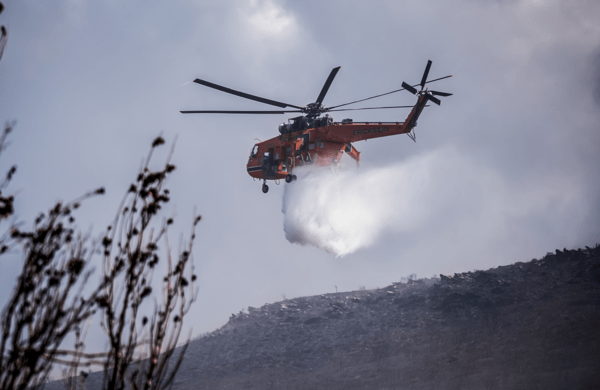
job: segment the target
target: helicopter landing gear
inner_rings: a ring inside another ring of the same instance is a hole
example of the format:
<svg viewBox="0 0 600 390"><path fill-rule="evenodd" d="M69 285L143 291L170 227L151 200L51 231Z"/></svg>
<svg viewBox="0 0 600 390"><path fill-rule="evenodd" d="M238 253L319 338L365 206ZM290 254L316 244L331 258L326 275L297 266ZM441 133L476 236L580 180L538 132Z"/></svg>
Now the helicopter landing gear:
<svg viewBox="0 0 600 390"><path fill-rule="evenodd" d="M289 174L287 175L286 175L285 179L286 183L292 183L290 182L295 181L297 180L297 176L294 174L295 175Z"/></svg>
<svg viewBox="0 0 600 390"><path fill-rule="evenodd" d="M267 193L269 189L268 185L265 183L267 182L263 183L262 187L262 191L263 193Z"/></svg>

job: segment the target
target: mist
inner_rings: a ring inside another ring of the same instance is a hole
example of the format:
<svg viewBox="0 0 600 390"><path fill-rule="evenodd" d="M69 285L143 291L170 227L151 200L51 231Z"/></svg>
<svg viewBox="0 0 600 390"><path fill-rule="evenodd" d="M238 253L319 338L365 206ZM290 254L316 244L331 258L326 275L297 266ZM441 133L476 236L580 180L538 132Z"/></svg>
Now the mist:
<svg viewBox="0 0 600 390"><path fill-rule="evenodd" d="M283 197L284 230L287 240L292 243L315 246L340 258L375 244L390 232L398 239L420 233L422 250L428 253L426 236L438 243L446 239L462 246L470 241L500 242L506 245L519 241L519 237L531 237L532 231L518 221L535 220L542 226L565 226L569 220L580 221L588 210L580 208L585 201L583 195L569 189L577 187L576 178L560 178L560 186L552 175L540 177L535 181L516 186L497 170L475 162L452 147L442 147L391 165L354 168L348 157L342 167L308 168L303 167L296 170L299 180L286 186ZM536 229L535 241L545 241L543 236L548 234L548 229ZM572 226L575 232L578 226Z"/></svg>
<svg viewBox="0 0 600 390"><path fill-rule="evenodd" d="M435 155L418 157L402 163L380 168L360 169L351 166L334 167L303 167L296 170L299 180L286 187L283 200L284 230L288 241L302 245L312 245L341 257L374 244L384 230L404 231L415 229L427 218L428 211L424 199L431 191L431 175L426 169Z"/></svg>

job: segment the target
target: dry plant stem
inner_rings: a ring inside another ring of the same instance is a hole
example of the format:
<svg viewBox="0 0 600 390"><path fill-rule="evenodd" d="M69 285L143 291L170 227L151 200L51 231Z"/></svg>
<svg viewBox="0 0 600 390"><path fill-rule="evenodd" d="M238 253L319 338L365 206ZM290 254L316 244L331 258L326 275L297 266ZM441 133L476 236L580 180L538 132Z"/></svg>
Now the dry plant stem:
<svg viewBox="0 0 600 390"><path fill-rule="evenodd" d="M8 34L6 29L4 25L3 25L1 26L0 27L0 60L2 57L3 51L6 45L7 40L8 38ZM4 5L0 2L0 15L4 9Z"/></svg>
<svg viewBox="0 0 600 390"><path fill-rule="evenodd" d="M0 256L15 246L21 246L24 256L23 268L10 300L1 312L0 367L0 390L21 390L42 386L46 382L53 363L68 364L67 374L73 378L81 364L86 365L95 364L100 356L109 375L105 375L104 388L123 389L127 370L133 359L134 348L138 345L137 319L138 309L143 300L151 294L150 282L153 268L158 262L157 243L166 232L172 219L164 223L156 237L147 229L163 203L169 202L168 190L161 191L167 175L176 168L169 163L173 148L163 171L151 172L147 168L154 148L165 142L159 136L154 142L136 184L130 187L133 199L129 207L121 207L113 225L102 241L104 260L104 278L89 296L83 296L83 289L91 275L91 271L82 272L96 250L96 246L89 243L89 237L78 234L76 238L71 213L84 200L94 195L105 193L102 188L68 204L57 203L47 215L39 214L32 231L22 231L13 223L8 232L0 237ZM190 255L194 234L192 233L189 252L182 253L174 271L169 266L167 298L160 310L155 309L149 340L153 365L147 370L140 364L129 380L133 386L138 373L140 378L146 378L144 388L156 388L161 384L171 384L183 355L167 377L168 363L179 337L183 315L194 300L193 288L182 275ZM82 334L81 325L94 314L96 306L103 310L105 322L103 327L109 337L110 349L106 354L85 354L83 339L88 328ZM13 196L3 196L1 191L7 186L16 170L13 165L0 185L0 222L14 214ZM175 317L172 333L165 346L164 340L167 333L172 306L177 300L177 294L181 295L180 315ZM72 331L76 337L74 351L66 351L57 349ZM7 123L0 138L0 154L6 145L6 139L15 123ZM5 26L0 26L0 60L7 41L7 32ZM115 231L119 231L118 246L112 254ZM184 288L189 285L193 292L185 302ZM77 389L77 380L66 381L67 388ZM156 366L158 355L163 347L168 351ZM71 361L59 359L63 355L73 356ZM142 330L148 321L145 316L142 323ZM117 277L125 285L116 285ZM127 319L130 323L129 329L124 329ZM5 8L0 1L0 15ZM201 219L194 216L194 226ZM140 366L146 371L140 373Z"/></svg>
<svg viewBox="0 0 600 390"><path fill-rule="evenodd" d="M74 377L80 367L101 364L105 367L104 389L123 389L126 382L136 389L153 389L166 387L171 384L183 357L183 352L175 363L169 364L181 332L183 319L196 297L193 284L194 274L189 282L184 276L186 266L193 273L191 253L195 236L194 228L201 218L194 216L191 237L185 251L179 250L174 268L166 234L173 219L164 220L156 233L150 226L163 204L169 201L169 191L163 188L169 173L176 168L169 163L172 150L163 169L152 173L148 167L153 149L165 142L160 137L155 140L137 179L124 198L113 224L99 244L91 243L88 235L75 232L73 210L89 197L105 193L101 188L67 204L57 203L48 213L37 216L32 231L23 231L13 224L6 235L0 238L0 256L9 247L20 246L24 255L23 268L13 293L0 318L1 331L0 348L0 390L21 390L43 386L54 363L68 365L64 373L72 379L65 382L68 388L76 390L79 385L85 388L85 372L80 376L81 384ZM139 307L152 293L151 282L153 270L159 261L158 242L164 238L169 267L164 281L163 302L159 305L155 303L155 314L149 321L146 317L138 324ZM103 316L102 326L109 339L109 351L101 353L85 353L84 339L96 309L100 309ZM84 269L96 252L103 255L103 279L89 295L82 293L92 273ZM135 348L147 344L149 359L137 361L136 367L132 367ZM75 333L74 350L58 349L67 336ZM0 153L12 126L8 124L0 140ZM11 196L9 204L0 218L8 218L13 214ZM0 189L9 182L16 168L12 167Z"/></svg>
<svg viewBox="0 0 600 390"><path fill-rule="evenodd" d="M5 196L1 193L11 180L16 171L17 168L14 164L7 172L5 178L0 184L0 221L7 219L13 214L14 210L13 204L14 199L13 195ZM6 147L6 139L12 131L15 124L14 122L7 122L0 138L0 155ZM10 248L5 243L8 237L5 235L0 238L0 254L4 253Z"/></svg>
<svg viewBox="0 0 600 390"><path fill-rule="evenodd" d="M91 318L90 318L84 328L83 333L79 327L75 329L76 338L73 352L74 358L71 362L66 362L69 368L63 370L63 381L67 389L77 390L79 382L83 382L81 387L85 389L85 379L88 374L82 371L82 376L78 378L77 372L80 365L81 358L84 354L85 345L83 342L91 324ZM57 363L57 359L53 359L53 363Z"/></svg>
<svg viewBox="0 0 600 390"><path fill-rule="evenodd" d="M82 290L92 272L81 273L93 254L87 248L88 237L80 235L74 237L72 209L77 208L80 202L104 191L97 190L67 204L57 203L47 216L40 213L31 231L21 231L13 226L10 230L10 240L21 246L24 254L23 268L12 295L1 315L2 337L0 344L0 389L23 389L44 381L47 377L57 350L67 335L76 328L92 314L99 288L88 296L83 296Z"/></svg>
<svg viewBox="0 0 600 390"><path fill-rule="evenodd" d="M175 316L173 329L168 328L172 310L177 301L177 297L181 296L182 304L186 312L195 298L193 292L186 302L184 288L193 288L182 275L190 257L188 251L179 255L179 260L174 270L171 267L171 253L166 236L171 220L163 222L157 233L150 226L162 204L169 201L168 190L163 189L168 174L176 168L169 163L172 150L162 170L153 172L149 168L153 148L165 142L159 137L155 141L139 173L136 184L132 184L121 204L121 208L117 214L102 243L104 254L104 274L107 281L105 292L100 301L104 315L103 327L109 339L110 344L105 369L104 388L122 389L127 381L135 388L155 388L167 378L168 362L179 339L182 315ZM165 279L168 290L160 307L155 303L155 315L150 321L148 337L149 362L139 361L135 370L128 368L134 359L135 348L139 346L138 337L147 327L148 320L145 316L140 329L138 322L138 311L141 304L152 293L151 282L153 269L159 261L158 242L165 237L166 255L170 262ZM158 359L161 350L167 350L166 354ZM194 232L189 244L191 250ZM170 329L170 337L165 341ZM122 290L118 291L118 286L122 286Z"/></svg>
<svg viewBox="0 0 600 390"><path fill-rule="evenodd" d="M151 327L151 333L149 349L150 353L144 384L132 385L134 389L148 389L165 388L170 386L181 363L188 343L182 347L179 356L169 373L168 371L170 360L175 350L182 328L184 317L190 307L191 303L195 300L195 295L186 300L185 290L189 285L190 292L194 292L193 284L194 278L193 274L189 283L184 274L187 264L191 256L195 234L195 226L199 219L195 218L189 243L187 249L183 251L179 250L180 256L173 270L172 265L172 260L169 249L167 249L168 269L168 275L164 281L165 285L163 289L164 300L161 309L154 317ZM169 325L169 318L178 305L178 312L173 319L173 323L167 340ZM165 244L169 247L168 241L165 237ZM161 356L161 350L166 350ZM166 341L166 345L162 344Z"/></svg>

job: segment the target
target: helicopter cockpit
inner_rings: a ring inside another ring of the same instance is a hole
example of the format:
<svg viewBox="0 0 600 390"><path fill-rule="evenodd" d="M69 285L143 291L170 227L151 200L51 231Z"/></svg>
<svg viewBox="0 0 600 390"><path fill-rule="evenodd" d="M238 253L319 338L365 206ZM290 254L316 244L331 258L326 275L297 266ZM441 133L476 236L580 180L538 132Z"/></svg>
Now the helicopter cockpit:
<svg viewBox="0 0 600 390"><path fill-rule="evenodd" d="M251 150L248 160L248 164L250 164L252 160L256 159L258 155L258 144L255 144Z"/></svg>
<svg viewBox="0 0 600 390"><path fill-rule="evenodd" d="M258 150L258 144L255 144L252 149L250 155L250 159L252 159L256 158Z"/></svg>

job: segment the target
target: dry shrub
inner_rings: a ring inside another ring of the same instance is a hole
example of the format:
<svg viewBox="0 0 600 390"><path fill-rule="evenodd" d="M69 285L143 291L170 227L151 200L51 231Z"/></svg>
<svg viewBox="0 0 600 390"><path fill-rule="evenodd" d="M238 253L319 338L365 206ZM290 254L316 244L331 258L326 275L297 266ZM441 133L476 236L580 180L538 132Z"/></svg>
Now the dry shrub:
<svg viewBox="0 0 600 390"><path fill-rule="evenodd" d="M104 194L104 189L100 188L68 203L57 202L46 214L40 213L29 231L12 222L5 236L0 237L0 255L19 247L23 254L23 267L11 297L1 314L0 369L0 390L10 390L40 386L45 383L54 364L67 365L67 376L76 376L80 368L101 364L105 370L103 389L123 389L127 385L135 389L157 389L171 386L187 347L183 346L178 357L174 355L185 317L195 299L192 253L195 227L202 217L193 215L189 240L180 243L174 255L168 240L168 229L174 220L165 218L155 227L159 211L171 199L164 183L176 167L170 163L171 152L161 170L153 171L148 168L154 149L165 143L159 136L154 142L134 183L130 185L111 225L97 242L76 229L74 211L88 198ZM154 315L140 317L139 309L143 302L153 296L152 285L153 272L160 260L159 243L163 243L168 268L162 279L162 302L154 301ZM97 312L102 318L102 327L109 341L109 350L101 353L86 353L84 341L90 321ZM103 275L96 286L91 288L89 264L97 257L102 257ZM0 219L7 222L13 214L13 196L4 196L0 191ZM71 350L59 349L68 335L75 335L75 347ZM7 124L0 139L0 152L14 125ZM0 189L4 190L17 168L11 166ZM82 385L79 380L65 381L72 390ZM134 355L138 348L145 350L144 359ZM83 386L86 375L82 370Z"/></svg>

